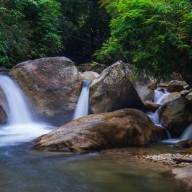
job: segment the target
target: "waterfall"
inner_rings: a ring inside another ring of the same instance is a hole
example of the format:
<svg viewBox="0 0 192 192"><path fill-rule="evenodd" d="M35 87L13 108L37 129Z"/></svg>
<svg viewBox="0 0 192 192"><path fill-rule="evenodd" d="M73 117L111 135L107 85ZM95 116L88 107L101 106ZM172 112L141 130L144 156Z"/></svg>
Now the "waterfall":
<svg viewBox="0 0 192 192"><path fill-rule="evenodd" d="M184 132L181 137L181 140L187 140L192 139L192 124L188 126Z"/></svg>
<svg viewBox="0 0 192 192"><path fill-rule="evenodd" d="M91 81L89 80L84 80L80 96L79 97L75 111L74 115L74 119L77 119L83 116L84 116L88 115L89 111L89 95L90 85Z"/></svg>
<svg viewBox="0 0 192 192"><path fill-rule="evenodd" d="M162 97L164 95L164 91L161 90L157 88L154 92L154 100L153 98L154 102L155 103L159 103L159 101Z"/></svg>
<svg viewBox="0 0 192 192"><path fill-rule="evenodd" d="M32 122L32 116L28 110L27 101L25 97L22 92L18 86L10 77L2 75L0 75L0 86L4 93L8 104L9 109L9 113L8 120L9 124L18 124Z"/></svg>
<svg viewBox="0 0 192 192"><path fill-rule="evenodd" d="M154 103L161 105L163 105L164 104L166 99L170 94L166 89L162 89L158 88L154 91L154 97L153 99ZM160 123L158 111L157 109L155 112L149 112L147 113L149 117L156 126L161 127L163 126ZM165 131L168 139L170 140L172 138L170 133L166 128Z"/></svg>
<svg viewBox="0 0 192 192"><path fill-rule="evenodd" d="M173 145L171 144L176 144L182 141L184 141L192 139L192 124L188 126L183 133L180 138L176 138L172 139L164 140L163 143Z"/></svg>
<svg viewBox="0 0 192 192"><path fill-rule="evenodd" d="M168 97L170 93L168 93L165 89L161 89L157 88L154 92L154 97L153 99L154 103L161 105L165 104L164 103L164 100ZM148 112L148 115L155 125L160 126L161 126L159 121L159 117L158 110L154 112Z"/></svg>
<svg viewBox="0 0 192 192"><path fill-rule="evenodd" d="M170 94L170 93L166 91L168 90L162 89L156 89L154 93L154 103L161 105L163 105L164 104L166 99Z"/></svg>
<svg viewBox="0 0 192 192"><path fill-rule="evenodd" d="M1 124L0 129L0 146L13 145L23 142L26 142L50 131L46 128L50 125L48 125L44 123L36 122L33 118L28 102L24 94L20 88L15 81L8 76L4 75L0 75L0 87L5 95L8 107L7 116L8 114L8 120L7 124L3 126Z"/></svg>

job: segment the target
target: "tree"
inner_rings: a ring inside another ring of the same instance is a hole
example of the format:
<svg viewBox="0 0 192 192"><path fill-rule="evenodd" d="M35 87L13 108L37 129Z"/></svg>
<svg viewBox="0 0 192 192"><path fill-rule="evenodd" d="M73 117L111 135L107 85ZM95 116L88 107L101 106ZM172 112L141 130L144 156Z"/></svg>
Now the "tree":
<svg viewBox="0 0 192 192"><path fill-rule="evenodd" d="M101 60L110 61L121 59L131 62L138 72L143 72L148 75L156 77L165 77L170 75L174 71L184 74L188 71L192 72L192 65L191 61L192 53L191 41L192 31L192 4L187 0L142 0L116 0L109 2L105 6L112 19L110 24L111 32L110 38L104 43L102 49L97 52L97 58Z"/></svg>
<svg viewBox="0 0 192 192"><path fill-rule="evenodd" d="M26 57L30 48L30 43L28 40L29 36L30 38L30 33L27 29L27 25L23 20L23 14L16 10L8 9L5 7L1 6L0 9L0 64L3 66L11 66L11 63L18 59L18 58L21 59Z"/></svg>
<svg viewBox="0 0 192 192"><path fill-rule="evenodd" d="M69 57L78 62L86 62L92 59L92 55L96 52L95 51L101 47L104 40L108 37L109 33L109 28L108 26L109 22L109 18L104 8L101 8L97 0L61 0L62 9L63 15L63 19L61 25L62 31L62 35L65 48L64 53Z"/></svg>
<svg viewBox="0 0 192 192"><path fill-rule="evenodd" d="M108 16L104 8L100 8L97 0L0 0L0 64L9 67L20 61L42 57L64 55L69 57L77 62L86 62L91 60L93 53L100 48L103 42L108 36Z"/></svg>

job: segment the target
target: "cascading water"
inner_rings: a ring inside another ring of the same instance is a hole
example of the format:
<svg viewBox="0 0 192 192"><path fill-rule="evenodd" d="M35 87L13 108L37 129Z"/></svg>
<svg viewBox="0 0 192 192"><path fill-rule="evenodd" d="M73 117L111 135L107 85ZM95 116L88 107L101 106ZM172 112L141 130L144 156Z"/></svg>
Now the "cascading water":
<svg viewBox="0 0 192 192"><path fill-rule="evenodd" d="M169 95L170 93L169 94L166 90L162 89L159 89L159 88L155 90L154 93L154 98L153 100L155 104L163 105L165 100ZM159 121L159 117L158 110L154 112L149 112L148 115L152 121L153 121L155 125L160 126L161 126Z"/></svg>
<svg viewBox="0 0 192 192"><path fill-rule="evenodd" d="M192 124L188 126L184 132L181 137L181 140L187 140L192 139Z"/></svg>
<svg viewBox="0 0 192 192"><path fill-rule="evenodd" d="M154 97L153 102L156 104L163 105L165 102L167 98L170 94L169 92L166 91L168 90L162 89L157 88L154 92ZM163 126L160 123L158 110L154 111L156 112L148 112L148 115L149 117L153 122L156 126L161 127ZM165 129L166 135L167 133L167 138L170 139L171 139L171 135L167 129Z"/></svg>
<svg viewBox="0 0 192 192"><path fill-rule="evenodd" d="M29 109L29 106L25 97L23 93L15 81L13 80L8 76L4 75L0 75L0 86L6 98L8 107L8 121L6 125L0 127L0 146L13 145L23 142L26 142L50 131L46 128L50 125L48 125L44 123L40 123L33 120L33 118L32 114Z"/></svg>
<svg viewBox="0 0 192 192"><path fill-rule="evenodd" d="M32 122L32 117L28 109L27 103L25 98L23 94L18 86L12 79L7 76L1 75L0 78L0 86L2 89L6 97L6 99L8 103L9 108L8 123L11 124L18 124Z"/></svg>
<svg viewBox="0 0 192 192"><path fill-rule="evenodd" d="M74 119L77 119L84 116L88 115L89 109L89 95L90 85L91 81L89 80L84 80L80 96L78 100L77 106L75 110L74 117Z"/></svg>
<svg viewBox="0 0 192 192"><path fill-rule="evenodd" d="M192 123L191 125L187 127L183 134L182 134L180 138L172 138L171 135L167 129L166 128L167 138L169 139L161 141L166 144L175 144L181 141L192 139ZM163 105L167 99L169 97L170 93L163 89L156 89L154 95L154 103L161 105ZM161 126L160 121L159 123L159 118L158 111L154 112L149 112L148 115L151 119L157 126Z"/></svg>
<svg viewBox="0 0 192 192"><path fill-rule="evenodd" d="M173 138L175 139L171 138L173 139L164 140L163 143L172 145L173 144L179 143L179 142L188 140L192 139L192 124L188 126L183 133L180 138Z"/></svg>

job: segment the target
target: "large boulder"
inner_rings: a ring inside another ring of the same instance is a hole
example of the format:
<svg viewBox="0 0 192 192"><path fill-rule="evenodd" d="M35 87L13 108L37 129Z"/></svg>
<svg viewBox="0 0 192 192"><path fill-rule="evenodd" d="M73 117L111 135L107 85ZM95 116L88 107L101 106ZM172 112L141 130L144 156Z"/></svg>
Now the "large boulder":
<svg viewBox="0 0 192 192"><path fill-rule="evenodd" d="M169 130L172 135L173 136L178 137L182 134L185 129L192 121L192 112L190 102L184 97L180 97L167 103L160 108L159 113L160 118L160 122L163 126Z"/></svg>
<svg viewBox="0 0 192 192"><path fill-rule="evenodd" d="M11 73L17 81L34 105L38 113L48 118L53 121L57 121L57 123L60 119L64 120L63 116L70 116L73 112L75 108L78 98L80 92L80 88L82 83L79 73L73 62L69 59L64 57L54 57L50 58L43 58L35 60L30 60L19 64L11 70Z"/></svg>
<svg viewBox="0 0 192 192"><path fill-rule="evenodd" d="M109 112L123 108L130 108L130 107L139 109L143 108L143 104L136 91L133 85L129 79L130 75L130 72L127 64L124 63L120 61L107 68L101 73L100 77L94 80L91 85L90 99L91 101L91 109L93 113L96 113Z"/></svg>
<svg viewBox="0 0 192 192"><path fill-rule="evenodd" d="M95 114L83 117L79 119L71 121L71 122L55 130L50 133L39 138L35 146L36 149L54 151L59 151L84 152L114 148L124 147L131 146L143 146L147 144L152 140L154 127L153 124L147 116L142 112L138 110L134 109L123 109L116 111L107 113Z"/></svg>

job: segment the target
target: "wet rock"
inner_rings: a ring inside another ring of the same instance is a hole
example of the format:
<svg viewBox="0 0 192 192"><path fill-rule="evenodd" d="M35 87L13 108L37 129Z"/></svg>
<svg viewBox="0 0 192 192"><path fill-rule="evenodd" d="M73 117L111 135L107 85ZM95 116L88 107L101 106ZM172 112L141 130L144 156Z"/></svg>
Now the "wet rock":
<svg viewBox="0 0 192 192"><path fill-rule="evenodd" d="M158 84L158 87L163 89L167 89L168 85L168 82L162 82Z"/></svg>
<svg viewBox="0 0 192 192"><path fill-rule="evenodd" d="M186 99L190 101L191 104L192 102L192 91L191 91L186 95Z"/></svg>
<svg viewBox="0 0 192 192"><path fill-rule="evenodd" d="M181 96L185 96L184 97L188 95L190 92L190 90L184 90L180 92Z"/></svg>
<svg viewBox="0 0 192 192"><path fill-rule="evenodd" d="M7 115L5 111L1 105L0 108L0 124L5 124L7 121Z"/></svg>
<svg viewBox="0 0 192 192"><path fill-rule="evenodd" d="M99 77L99 74L95 72L91 71L85 71L87 72L80 73L81 78L85 80L89 80L92 81Z"/></svg>
<svg viewBox="0 0 192 192"><path fill-rule="evenodd" d="M105 69L98 78L93 81L91 85L90 95L91 105L91 109L93 113L97 113L108 112L116 110L123 108L131 108L129 107L141 109L144 106L141 100L138 95L138 94L133 85L129 79L130 75L130 70L129 72L128 64L122 62L118 62Z"/></svg>
<svg viewBox="0 0 192 192"><path fill-rule="evenodd" d="M170 81L167 87L167 90L170 92L179 92L183 90L184 90L184 88L187 84L185 81L173 80L171 81Z"/></svg>
<svg viewBox="0 0 192 192"><path fill-rule="evenodd" d="M50 133L39 138L36 143L35 148L40 150L61 151L84 152L114 148L124 147L131 146L143 146L151 142L153 138L152 139L154 127L153 124L147 116L143 112L133 109L123 109L116 111L112 112L93 115L86 116L76 120L71 121L70 123L66 124Z"/></svg>
<svg viewBox="0 0 192 192"><path fill-rule="evenodd" d="M161 140L165 140L169 138L168 137L166 129L163 128L163 127L156 125L155 124L155 129L153 131L153 137L152 135L153 141L152 139L153 143L157 143L163 141Z"/></svg>
<svg viewBox="0 0 192 192"><path fill-rule="evenodd" d="M168 93L164 95L161 99L160 103L162 104L160 105L163 105L167 103L175 100L176 99L180 98L181 96L182 95L178 92L174 92L172 93Z"/></svg>
<svg viewBox="0 0 192 192"><path fill-rule="evenodd" d="M98 73L101 73L106 67L106 65L95 62L91 62L89 63L84 63L77 66L79 70L79 71L83 72L88 71L94 71Z"/></svg>
<svg viewBox="0 0 192 192"><path fill-rule="evenodd" d="M4 67L0 67L0 74L8 74L9 73L9 69L8 69Z"/></svg>
<svg viewBox="0 0 192 192"><path fill-rule="evenodd" d="M143 102L147 101L147 100L151 101L149 100L153 100L154 96L154 91L156 88L156 83L152 82L153 81L142 79L144 80L140 79L138 80L134 80L134 81L132 80L134 86L139 96Z"/></svg>
<svg viewBox="0 0 192 192"><path fill-rule="evenodd" d="M172 170L172 172L175 176L175 179L182 184L183 184L183 186L189 190L192 190L192 167L190 166L186 166L188 167L181 168L177 168Z"/></svg>
<svg viewBox="0 0 192 192"><path fill-rule="evenodd" d="M161 105L155 103L151 101L146 101L145 100L144 105L147 110L155 112L157 109L158 111L158 109Z"/></svg>
<svg viewBox="0 0 192 192"><path fill-rule="evenodd" d="M189 102L186 98L182 97L180 97L176 99L167 103L161 107L159 111L160 121L161 124L170 131L171 135L175 137L180 137L183 132L188 125L189 125L192 120L192 117L191 106Z"/></svg>
<svg viewBox="0 0 192 192"><path fill-rule="evenodd" d="M181 148L192 148L192 140L184 140L186 141L181 141L175 144L177 145L174 146Z"/></svg>
<svg viewBox="0 0 192 192"><path fill-rule="evenodd" d="M43 58L35 60L30 60L19 64L11 70L11 73L17 81L28 97L29 97L36 109L39 114L57 122L61 119L64 119L63 116L72 114L75 108L80 92L82 81L80 77L79 73L73 62L69 59L64 57L52 57L50 58Z"/></svg>

